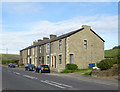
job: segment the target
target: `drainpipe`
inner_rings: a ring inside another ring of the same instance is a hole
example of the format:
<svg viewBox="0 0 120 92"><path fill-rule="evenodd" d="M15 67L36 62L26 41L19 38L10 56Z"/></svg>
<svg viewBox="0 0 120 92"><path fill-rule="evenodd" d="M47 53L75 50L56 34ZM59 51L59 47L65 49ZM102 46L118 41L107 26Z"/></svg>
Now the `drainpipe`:
<svg viewBox="0 0 120 92"><path fill-rule="evenodd" d="M49 47L50 50L49 53L49 64L51 68L51 41L49 44L50 49Z"/></svg>
<svg viewBox="0 0 120 92"><path fill-rule="evenodd" d="M67 46L66 48L67 43L66 42L66 37L65 40L65 66L66 64L66 52Z"/></svg>

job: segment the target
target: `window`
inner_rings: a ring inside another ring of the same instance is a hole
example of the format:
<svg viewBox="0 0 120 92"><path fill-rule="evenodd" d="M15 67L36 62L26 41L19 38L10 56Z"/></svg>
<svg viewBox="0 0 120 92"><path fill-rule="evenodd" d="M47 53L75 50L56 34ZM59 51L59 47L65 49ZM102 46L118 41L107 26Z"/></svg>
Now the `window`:
<svg viewBox="0 0 120 92"><path fill-rule="evenodd" d="M59 64L62 64L62 55L59 55Z"/></svg>
<svg viewBox="0 0 120 92"><path fill-rule="evenodd" d="M41 45L40 47L40 54L41 52Z"/></svg>
<svg viewBox="0 0 120 92"><path fill-rule="evenodd" d="M63 49L62 48L62 40L59 40L59 50Z"/></svg>
<svg viewBox="0 0 120 92"><path fill-rule="evenodd" d="M30 55L30 49L28 49L28 55Z"/></svg>
<svg viewBox="0 0 120 92"><path fill-rule="evenodd" d="M47 44L47 51L49 54L50 50L50 44Z"/></svg>
<svg viewBox="0 0 120 92"><path fill-rule="evenodd" d="M30 60L29 56L28 58L28 62L27 62L29 65Z"/></svg>
<svg viewBox="0 0 120 92"><path fill-rule="evenodd" d="M35 48L33 48L33 56L35 53Z"/></svg>
<svg viewBox="0 0 120 92"><path fill-rule="evenodd" d="M87 49L87 40L84 40L84 48Z"/></svg>
<svg viewBox="0 0 120 92"><path fill-rule="evenodd" d="M70 64L73 64L73 54L70 54Z"/></svg>

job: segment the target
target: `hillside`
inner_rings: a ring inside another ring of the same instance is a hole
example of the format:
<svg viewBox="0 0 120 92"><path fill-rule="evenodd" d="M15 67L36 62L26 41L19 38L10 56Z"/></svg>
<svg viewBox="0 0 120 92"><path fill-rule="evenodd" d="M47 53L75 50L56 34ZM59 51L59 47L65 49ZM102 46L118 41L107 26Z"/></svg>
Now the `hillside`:
<svg viewBox="0 0 120 92"><path fill-rule="evenodd" d="M105 50L105 57L113 57L120 56L120 52L119 54L120 50L120 46L117 46L113 47L113 48L109 50Z"/></svg>
<svg viewBox="0 0 120 92"><path fill-rule="evenodd" d="M0 60L2 60L2 62L4 65L7 61L8 64L11 60L19 60L19 55L15 54L0 54Z"/></svg>

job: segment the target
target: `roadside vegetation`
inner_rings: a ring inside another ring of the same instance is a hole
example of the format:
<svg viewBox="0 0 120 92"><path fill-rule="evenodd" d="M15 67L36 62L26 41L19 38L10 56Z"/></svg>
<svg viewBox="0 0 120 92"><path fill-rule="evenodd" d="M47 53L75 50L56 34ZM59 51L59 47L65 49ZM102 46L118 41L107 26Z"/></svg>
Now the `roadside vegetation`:
<svg viewBox="0 0 120 92"><path fill-rule="evenodd" d="M105 57L115 57L120 56L120 52L119 54L120 50L120 46L117 46L113 47L113 48L109 50L105 50L104 53L105 53Z"/></svg>
<svg viewBox="0 0 120 92"><path fill-rule="evenodd" d="M89 75L100 77L116 76L118 76L120 75L120 71L118 71L118 70L120 66L120 55L119 50L120 52L120 46L117 46L113 47L113 48L109 50L105 50L105 57L109 58L110 59L105 59L101 60L98 64L97 62L97 67L101 69L98 71L91 71L93 72ZM118 77L115 78L117 79Z"/></svg>
<svg viewBox="0 0 120 92"><path fill-rule="evenodd" d="M2 62L0 63L8 65L10 63L14 63L16 65L20 64L19 63L19 55L15 54L0 54L0 59Z"/></svg>
<svg viewBox="0 0 120 92"><path fill-rule="evenodd" d="M120 60L119 62L117 57L112 58L114 59L105 59L101 61L98 63L97 62L97 67L101 69L102 70L106 70L111 68L111 66L112 68L114 64L116 64L120 63Z"/></svg>
<svg viewBox="0 0 120 92"><path fill-rule="evenodd" d="M66 69L61 72L62 73L67 73L80 72L84 72L89 70L93 70L89 68L87 69L78 69L78 66L75 64L67 64L65 68Z"/></svg>
<svg viewBox="0 0 120 92"><path fill-rule="evenodd" d="M118 75L118 70L117 65L119 65L120 67L120 55L119 50L120 52L120 46L117 46L113 47L113 48L109 50L105 50L105 57L110 58L108 59L104 59L100 61L100 62L96 64L99 69L100 67L100 70L88 68L89 69L78 69L77 65L73 64L67 64L65 68L66 69L61 72L62 73L68 73L81 72L85 72L81 75L86 76L92 76L92 75L96 70L96 73L99 73L100 71L101 75L102 75L102 73L106 73L107 74L103 74L104 75L114 75L112 76L117 75ZM112 73L113 70L114 71L113 74L109 74Z"/></svg>
<svg viewBox="0 0 120 92"><path fill-rule="evenodd" d="M81 75L85 76L90 76L92 73L92 71L88 72L85 73Z"/></svg>
<svg viewBox="0 0 120 92"><path fill-rule="evenodd" d="M111 68L111 66L112 68L114 64L120 64L120 52L119 54L120 50L120 46L117 46L113 47L113 48L109 50L105 50L105 57L109 57L107 58L112 57L114 58L109 59L105 59L101 60L98 64L97 62L97 67L98 67L102 70L107 70Z"/></svg>

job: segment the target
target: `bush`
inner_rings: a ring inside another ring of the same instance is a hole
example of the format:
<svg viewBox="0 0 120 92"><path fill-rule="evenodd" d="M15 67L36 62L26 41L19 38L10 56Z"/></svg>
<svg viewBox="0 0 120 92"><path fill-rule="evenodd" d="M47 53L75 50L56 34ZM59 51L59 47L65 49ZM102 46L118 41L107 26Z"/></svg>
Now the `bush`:
<svg viewBox="0 0 120 92"><path fill-rule="evenodd" d="M113 66L114 62L114 60L110 59L105 59L103 60L98 63L97 62L97 67L101 69L101 70L105 70L109 69Z"/></svg>
<svg viewBox="0 0 120 92"><path fill-rule="evenodd" d="M77 70L78 68L79 67L75 64L67 64L65 67L66 70Z"/></svg>
<svg viewBox="0 0 120 92"><path fill-rule="evenodd" d="M20 63L19 66L24 66L24 64Z"/></svg>
<svg viewBox="0 0 120 92"><path fill-rule="evenodd" d="M118 64L118 58L116 57L112 59L111 58L111 62L114 64Z"/></svg>

